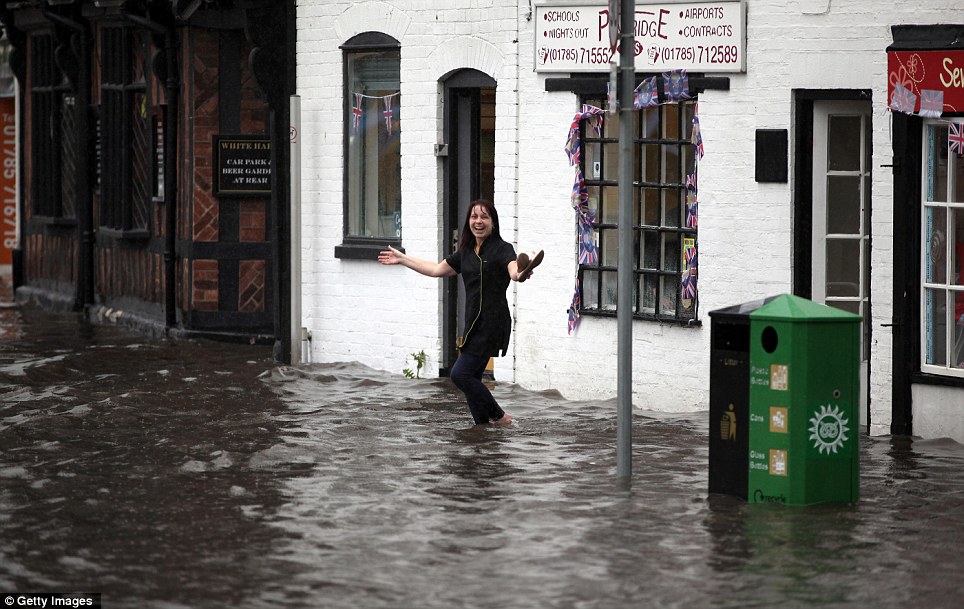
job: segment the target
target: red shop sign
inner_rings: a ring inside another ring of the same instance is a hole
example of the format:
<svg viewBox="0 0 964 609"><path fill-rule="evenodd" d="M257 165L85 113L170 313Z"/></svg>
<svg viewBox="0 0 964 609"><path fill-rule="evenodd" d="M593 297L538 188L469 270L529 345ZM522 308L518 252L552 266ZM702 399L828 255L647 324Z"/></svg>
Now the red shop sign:
<svg viewBox="0 0 964 609"><path fill-rule="evenodd" d="M943 113L964 112L964 50L928 51L913 51L888 51L888 104L891 99L896 85L901 84L917 97L915 112L920 110L921 90L930 90L943 91Z"/></svg>

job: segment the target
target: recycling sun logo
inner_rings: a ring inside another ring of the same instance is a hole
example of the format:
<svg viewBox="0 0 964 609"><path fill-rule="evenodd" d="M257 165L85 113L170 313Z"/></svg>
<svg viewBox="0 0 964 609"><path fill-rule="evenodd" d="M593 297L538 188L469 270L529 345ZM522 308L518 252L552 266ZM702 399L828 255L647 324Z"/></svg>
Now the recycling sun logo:
<svg viewBox="0 0 964 609"><path fill-rule="evenodd" d="M844 413L835 406L829 407L821 404L819 412L814 412L814 416L809 419L811 426L809 439L814 441L814 447L821 453L836 453L848 439L846 434L849 430L848 424L849 420L843 417Z"/></svg>

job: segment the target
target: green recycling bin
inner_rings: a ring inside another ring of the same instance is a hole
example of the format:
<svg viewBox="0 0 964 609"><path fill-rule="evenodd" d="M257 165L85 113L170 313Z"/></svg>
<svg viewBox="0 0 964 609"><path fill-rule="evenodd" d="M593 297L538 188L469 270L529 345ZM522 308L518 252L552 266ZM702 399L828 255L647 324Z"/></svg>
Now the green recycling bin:
<svg viewBox="0 0 964 609"><path fill-rule="evenodd" d="M785 293L750 314L750 360L748 501L752 503L768 502L801 505L830 502L857 502L859 497L859 461L858 440L859 414L860 316Z"/></svg>

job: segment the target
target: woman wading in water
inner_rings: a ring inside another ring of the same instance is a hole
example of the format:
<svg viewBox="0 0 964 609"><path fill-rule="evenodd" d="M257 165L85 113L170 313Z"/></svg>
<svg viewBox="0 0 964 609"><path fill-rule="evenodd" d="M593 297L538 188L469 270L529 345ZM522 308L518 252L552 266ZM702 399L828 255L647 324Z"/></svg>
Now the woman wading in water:
<svg viewBox="0 0 964 609"><path fill-rule="evenodd" d="M391 247L379 254L379 262L389 265L400 264L428 277L448 277L461 274L466 294L465 327L459 356L450 373L452 381L465 394L469 409L476 424L493 423L499 425L509 425L513 418L504 412L482 381L482 377L489 358L505 354L509 343L512 320L505 294L510 281L526 281L543 258L542 251L530 257L523 253L517 259L514 248L501 238L497 211L490 201L480 199L472 202L463 225L458 251L437 263L405 254Z"/></svg>

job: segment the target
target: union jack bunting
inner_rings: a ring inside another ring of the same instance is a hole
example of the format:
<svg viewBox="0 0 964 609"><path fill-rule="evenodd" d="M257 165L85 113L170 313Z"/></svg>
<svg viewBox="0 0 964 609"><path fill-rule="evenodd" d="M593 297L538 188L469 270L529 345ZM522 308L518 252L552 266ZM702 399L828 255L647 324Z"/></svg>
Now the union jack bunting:
<svg viewBox="0 0 964 609"><path fill-rule="evenodd" d="M658 105L658 100L656 76L642 80L634 91L634 109L639 109Z"/></svg>
<svg viewBox="0 0 964 609"><path fill-rule="evenodd" d="M925 89L921 91L921 105L919 115L928 118L940 118L943 112L943 104L944 92L941 90L929 90Z"/></svg>
<svg viewBox="0 0 964 609"><path fill-rule="evenodd" d="M685 241L691 242L685 245L684 250L684 258L686 265L693 269L697 266L697 262L698 258L695 243L689 244L693 242L692 238Z"/></svg>
<svg viewBox="0 0 964 609"><path fill-rule="evenodd" d="M917 99L916 95L902 85L896 84L890 102L890 109L907 114L913 114L916 105Z"/></svg>
<svg viewBox="0 0 964 609"><path fill-rule="evenodd" d="M581 304L579 280L577 278L575 282L575 288L572 302L568 312L568 334L571 334L578 324L580 318L579 311Z"/></svg>
<svg viewBox="0 0 964 609"><path fill-rule="evenodd" d="M393 115L392 106L392 99L394 95L388 95L383 97L383 101L385 110L383 112L385 122L388 136L392 136L392 119Z"/></svg>
<svg viewBox="0 0 964 609"><path fill-rule="evenodd" d="M948 145L950 151L959 155L964 155L964 122L952 122L949 127L948 136Z"/></svg>
<svg viewBox="0 0 964 609"><path fill-rule="evenodd" d="M691 300L695 298L697 293L697 278L695 273L689 272L684 272L682 276L681 285L681 295L683 299L689 299Z"/></svg>
<svg viewBox="0 0 964 609"><path fill-rule="evenodd" d="M698 213L698 204L695 194L687 194L686 217L686 227L691 228L697 228L698 221L697 217Z"/></svg>
<svg viewBox="0 0 964 609"><path fill-rule="evenodd" d="M581 129L582 121L587 121L588 126L594 129L597 136L601 135L605 110L589 105L583 105L580 112L573 116L565 147L565 151L571 165L575 166L575 176L571 198L571 204L576 213L578 240L578 264L595 264L598 259L593 230L595 215L588 203L588 193L581 167ZM579 296L579 283L577 278L574 298L569 311L569 334L578 325L580 301Z"/></svg>
<svg viewBox="0 0 964 609"><path fill-rule="evenodd" d="M698 113L698 103L694 109L694 113L692 127L691 142L695 147L697 161L701 160L704 155L704 149Z"/></svg>
<svg viewBox="0 0 964 609"><path fill-rule="evenodd" d="M576 179L573 187L572 198L572 206L576 212L578 240L578 264L595 264L598 259L598 253L595 245L594 234L592 225L595 219L595 214L588 204L588 194L581 171L577 165L576 172Z"/></svg>
<svg viewBox="0 0 964 609"><path fill-rule="evenodd" d="M352 110L353 118L353 131L357 133L363 113L362 107L364 95L357 93L353 93L353 106Z"/></svg>
<svg viewBox="0 0 964 609"><path fill-rule="evenodd" d="M684 246L684 269L681 275L681 296L685 299L695 299L697 292L698 257L694 241L688 239L684 241L694 242L693 246L688 244Z"/></svg>
<svg viewBox="0 0 964 609"><path fill-rule="evenodd" d="M663 73L664 87L665 98L667 102L678 102L692 98L689 93L688 81L688 77L685 70L675 70Z"/></svg>
<svg viewBox="0 0 964 609"><path fill-rule="evenodd" d="M577 165L581 158L581 121L588 120L589 125L593 127L597 135L601 133L603 118L605 111L599 108L588 105L583 105L581 112L577 113L573 118L567 138L565 149L571 165Z"/></svg>
<svg viewBox="0 0 964 609"><path fill-rule="evenodd" d="M696 174L688 174L685 179L685 187L688 191L695 192L697 191L696 180Z"/></svg>

